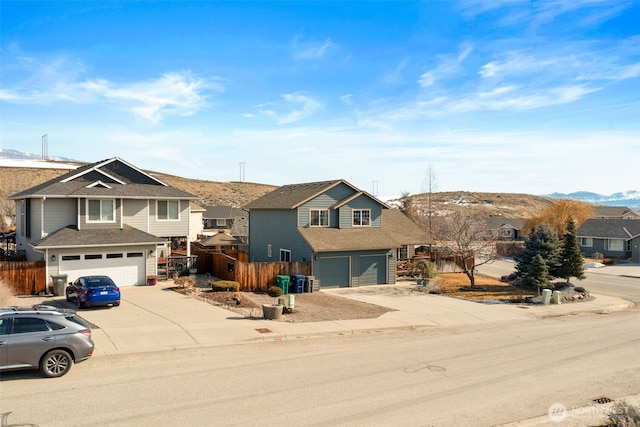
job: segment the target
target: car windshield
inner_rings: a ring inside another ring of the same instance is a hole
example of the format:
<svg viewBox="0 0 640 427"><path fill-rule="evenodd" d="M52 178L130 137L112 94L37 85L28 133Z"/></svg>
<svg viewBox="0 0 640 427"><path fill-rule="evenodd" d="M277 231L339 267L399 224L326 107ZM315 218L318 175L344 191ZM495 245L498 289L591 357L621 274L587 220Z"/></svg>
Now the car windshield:
<svg viewBox="0 0 640 427"><path fill-rule="evenodd" d="M95 278L90 278L85 280L85 283L87 287L92 288L108 286L114 286L114 283L109 279L105 277L97 277Z"/></svg>

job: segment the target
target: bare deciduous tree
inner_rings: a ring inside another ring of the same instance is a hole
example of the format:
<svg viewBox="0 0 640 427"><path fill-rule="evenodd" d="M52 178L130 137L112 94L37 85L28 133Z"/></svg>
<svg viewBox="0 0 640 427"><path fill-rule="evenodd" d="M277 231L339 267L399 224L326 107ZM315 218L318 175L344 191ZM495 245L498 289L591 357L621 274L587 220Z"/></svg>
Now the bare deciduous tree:
<svg viewBox="0 0 640 427"><path fill-rule="evenodd" d="M464 210L459 210L444 217L437 231L438 235L438 246L461 261L463 271L469 279L471 288L475 288L475 274L477 267L490 262L495 259L495 245L492 239L489 238L487 225L483 219L474 216Z"/></svg>

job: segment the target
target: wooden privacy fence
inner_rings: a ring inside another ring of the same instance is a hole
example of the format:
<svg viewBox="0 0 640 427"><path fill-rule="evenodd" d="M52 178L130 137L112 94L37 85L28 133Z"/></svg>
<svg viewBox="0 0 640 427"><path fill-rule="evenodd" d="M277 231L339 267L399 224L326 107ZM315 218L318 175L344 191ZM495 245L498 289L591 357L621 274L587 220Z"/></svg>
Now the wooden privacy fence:
<svg viewBox="0 0 640 427"><path fill-rule="evenodd" d="M214 253L203 251L192 250L192 255L197 255L196 263L199 274L209 273L216 278L227 280L237 281L240 285L240 290L248 292L257 291L265 291L271 286L276 284L275 277L278 275L292 275L296 274L311 275L311 262L255 262L241 261L248 258L246 253L236 253L238 259L226 253Z"/></svg>
<svg viewBox="0 0 640 427"><path fill-rule="evenodd" d="M35 295L46 291L47 280L45 266L45 261L26 262L24 261L6 262L0 262L0 280L3 286L8 286L14 295Z"/></svg>

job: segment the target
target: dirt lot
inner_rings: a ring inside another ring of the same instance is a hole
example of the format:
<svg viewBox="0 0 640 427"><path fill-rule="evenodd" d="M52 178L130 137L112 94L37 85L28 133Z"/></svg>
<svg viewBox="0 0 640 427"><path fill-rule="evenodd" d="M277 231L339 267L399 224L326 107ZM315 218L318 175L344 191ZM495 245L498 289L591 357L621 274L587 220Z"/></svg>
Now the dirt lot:
<svg viewBox="0 0 640 427"><path fill-rule="evenodd" d="M281 320L287 322L299 323L332 320L358 319L363 318L376 318L393 309L326 294L322 292L312 292L314 293L293 294L295 299L293 310L285 310ZM188 294L205 301L222 307L250 318L262 318L262 304L272 304L279 299L271 297L265 293L249 292L213 292L209 290L195 288L187 289L173 288L178 292ZM288 295L282 295L281 299L288 305Z"/></svg>
<svg viewBox="0 0 640 427"><path fill-rule="evenodd" d="M294 294L295 298L294 309L285 311L281 321L296 323L305 322L371 318L376 318L393 309L357 301L321 292ZM443 297L455 297L473 300L498 300L510 302L521 302L524 297L533 295L532 293L491 278L480 276L476 277L476 285L485 289L481 291L463 291L459 288L470 285L468 279L462 274L440 274L438 280L438 286L443 290ZM247 317L262 318L262 304L270 304L277 302L278 298L272 298L265 293L243 292L213 292L207 288L174 288L174 290L222 307ZM376 287L377 291L394 293L411 290L426 291L424 287L417 285L415 281L402 281L394 285ZM288 295L280 296L288 306Z"/></svg>

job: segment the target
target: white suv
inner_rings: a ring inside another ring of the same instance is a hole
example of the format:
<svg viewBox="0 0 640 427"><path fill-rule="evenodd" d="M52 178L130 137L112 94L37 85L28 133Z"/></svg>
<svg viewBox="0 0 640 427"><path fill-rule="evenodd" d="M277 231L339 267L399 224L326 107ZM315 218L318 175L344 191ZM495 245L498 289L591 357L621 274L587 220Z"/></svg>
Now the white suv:
<svg viewBox="0 0 640 427"><path fill-rule="evenodd" d="M0 371L20 369L39 369L46 377L59 377L67 373L73 364L88 359L94 351L94 344L91 338L91 329L86 323L72 312L63 311L51 306L38 305L31 307L0 307Z"/></svg>

